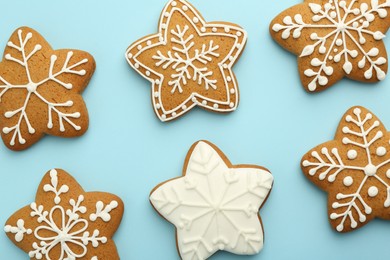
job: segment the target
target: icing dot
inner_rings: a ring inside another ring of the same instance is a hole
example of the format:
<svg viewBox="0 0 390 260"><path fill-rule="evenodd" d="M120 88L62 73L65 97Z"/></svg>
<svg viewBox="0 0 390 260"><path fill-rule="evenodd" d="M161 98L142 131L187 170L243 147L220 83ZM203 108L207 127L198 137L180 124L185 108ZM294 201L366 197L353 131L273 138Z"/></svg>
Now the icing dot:
<svg viewBox="0 0 390 260"><path fill-rule="evenodd" d="M165 12L164 16L165 14L165 17L169 17L170 13L169 12Z"/></svg>
<svg viewBox="0 0 390 260"><path fill-rule="evenodd" d="M188 6L184 5L183 5L182 9L185 11L188 11Z"/></svg>
<svg viewBox="0 0 390 260"><path fill-rule="evenodd" d="M241 48L241 44L237 43L236 46L236 48Z"/></svg>
<svg viewBox="0 0 390 260"><path fill-rule="evenodd" d="M230 89L230 93L233 94L235 93L235 89L231 88L233 89Z"/></svg>
<svg viewBox="0 0 390 260"><path fill-rule="evenodd" d="M336 45L339 46L341 46L343 44L343 40L341 39L337 39L336 41Z"/></svg>
<svg viewBox="0 0 390 260"><path fill-rule="evenodd" d="M183 109L181 110L186 110L187 108L186 104L185 106L184 104L181 108Z"/></svg>
<svg viewBox="0 0 390 260"><path fill-rule="evenodd" d="M202 27L201 30L201 32L206 32L206 28L204 27Z"/></svg>
<svg viewBox="0 0 390 260"><path fill-rule="evenodd" d="M389 178L390 180L390 169L388 169L386 173L387 178Z"/></svg>
<svg viewBox="0 0 390 260"><path fill-rule="evenodd" d="M178 114L175 112L173 112L172 115L174 117Z"/></svg>
<svg viewBox="0 0 390 260"><path fill-rule="evenodd" d="M215 27L213 27L212 30L212 32L215 32L213 33L217 32L217 28Z"/></svg>
<svg viewBox="0 0 390 260"><path fill-rule="evenodd" d="M347 153L347 155L348 159L353 160L357 158L357 151L352 149L353 150L349 150Z"/></svg>
<svg viewBox="0 0 390 260"><path fill-rule="evenodd" d="M196 17L194 17L193 20L194 23L198 23L199 21L200 20Z"/></svg>
<svg viewBox="0 0 390 260"><path fill-rule="evenodd" d="M150 71L146 71L145 74L148 76L150 76Z"/></svg>
<svg viewBox="0 0 390 260"><path fill-rule="evenodd" d="M218 104L214 104L213 106L216 110L219 106Z"/></svg>
<svg viewBox="0 0 390 260"><path fill-rule="evenodd" d="M378 195L378 191L379 192L377 187L373 186L371 186L368 190L368 194L370 197L374 197Z"/></svg>
<svg viewBox="0 0 390 260"><path fill-rule="evenodd" d="M192 102L196 102L197 101L196 97L192 97L191 101L192 99Z"/></svg>
<svg viewBox="0 0 390 260"><path fill-rule="evenodd" d="M135 63L134 67L135 65L135 68L139 68L140 66L140 64L139 63Z"/></svg>
<svg viewBox="0 0 390 260"><path fill-rule="evenodd" d="M234 59L233 55L232 57L231 55L229 58L230 61L233 61Z"/></svg>
<svg viewBox="0 0 390 260"><path fill-rule="evenodd" d="M335 47L334 52L337 53L338 51L337 47L336 49Z"/></svg>
<svg viewBox="0 0 390 260"><path fill-rule="evenodd" d="M343 180L343 184L348 187L352 185L353 183L353 178L349 176L345 177Z"/></svg>
<svg viewBox="0 0 390 260"><path fill-rule="evenodd" d="M225 27L224 30L226 33L230 32L230 28L229 27Z"/></svg>
<svg viewBox="0 0 390 260"><path fill-rule="evenodd" d="M161 36L159 36L159 41L162 42L164 41L164 38Z"/></svg>
<svg viewBox="0 0 390 260"><path fill-rule="evenodd" d="M158 109L162 108L161 107L161 106L158 102L156 105L157 110Z"/></svg>
<svg viewBox="0 0 390 260"><path fill-rule="evenodd" d="M381 146L382 147L378 147L376 150L376 155L379 156L384 156L386 153L386 148Z"/></svg>
<svg viewBox="0 0 390 260"><path fill-rule="evenodd" d="M139 50L143 49L142 48L142 45L138 45L137 48Z"/></svg>
<svg viewBox="0 0 390 260"><path fill-rule="evenodd" d="M129 53L128 56L129 60L130 59L133 57L132 53Z"/></svg>
<svg viewBox="0 0 390 260"><path fill-rule="evenodd" d="M176 0L175 2L174 0L171 4L172 6L176 6L177 4Z"/></svg>
<svg viewBox="0 0 390 260"><path fill-rule="evenodd" d="M161 24L161 28L164 29L166 29L167 25L165 24Z"/></svg>
<svg viewBox="0 0 390 260"><path fill-rule="evenodd" d="M329 60L333 60L333 56L330 55L329 58Z"/></svg>
<svg viewBox="0 0 390 260"><path fill-rule="evenodd" d="M158 79L156 79L155 82L156 84L160 84L160 80Z"/></svg>
<svg viewBox="0 0 390 260"><path fill-rule="evenodd" d="M223 68L227 69L228 67L228 65L227 64L223 64Z"/></svg>
<svg viewBox="0 0 390 260"><path fill-rule="evenodd" d="M157 97L159 97L159 92L155 91L157 92L154 92L154 96Z"/></svg>
<svg viewBox="0 0 390 260"><path fill-rule="evenodd" d="M207 105L207 101L205 100L203 100L202 103L203 105Z"/></svg>
<svg viewBox="0 0 390 260"><path fill-rule="evenodd" d="M234 103L232 101L229 105L230 108L233 108L234 107Z"/></svg>
<svg viewBox="0 0 390 260"><path fill-rule="evenodd" d="M242 34L239 30L238 32L237 30L236 35L240 37Z"/></svg>
<svg viewBox="0 0 390 260"><path fill-rule="evenodd" d="M167 118L165 114L163 114L162 117L162 119L166 119Z"/></svg>
<svg viewBox="0 0 390 260"><path fill-rule="evenodd" d="M147 42L148 47L149 46L153 43L149 40Z"/></svg>

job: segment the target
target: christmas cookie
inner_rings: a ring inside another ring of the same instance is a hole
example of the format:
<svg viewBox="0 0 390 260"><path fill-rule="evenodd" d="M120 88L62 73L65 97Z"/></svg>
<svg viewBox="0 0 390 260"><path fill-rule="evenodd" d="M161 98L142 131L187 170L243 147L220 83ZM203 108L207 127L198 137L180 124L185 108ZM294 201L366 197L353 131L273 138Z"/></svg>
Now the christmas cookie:
<svg viewBox="0 0 390 260"><path fill-rule="evenodd" d="M304 155L301 163L304 174L315 184L328 193L328 205L329 219L333 228L340 232L348 232L363 226L376 217L390 220L390 147L389 142L390 136L385 127L374 114L362 107L353 107L343 116L336 132L334 140L321 144Z"/></svg>
<svg viewBox="0 0 390 260"><path fill-rule="evenodd" d="M53 50L43 37L39 33L28 27L23 27L16 30L11 36L5 48L3 59L0 63L0 129L2 138L6 146L13 150L24 150L40 140L44 134L66 137L80 136L88 129L88 115L86 106L80 94L87 85L95 69L95 62L91 55L83 51L67 49Z"/></svg>
<svg viewBox="0 0 390 260"><path fill-rule="evenodd" d="M158 26L158 33L144 37L131 45L126 52L126 58L129 64L140 74L152 83L152 103L156 114L161 121L168 121L176 119L186 113L194 107L198 106L207 110L222 113L234 111L237 107L239 100L238 83L231 69L240 56L246 44L247 34L242 28L235 24L224 22L206 22L199 12L185 0L170 0L162 12Z"/></svg>
<svg viewBox="0 0 390 260"><path fill-rule="evenodd" d="M205 141L200 141L193 145L187 155L183 170L183 176L163 183L153 189L150 196L151 203L157 212L165 219L175 225L178 251L182 259L206 259L219 250L224 250L232 253L246 255L256 254L262 249L264 240L263 231L259 210L267 199L273 184L273 177L269 171L262 167L251 165L232 165L224 154L214 145Z"/></svg>
<svg viewBox="0 0 390 260"><path fill-rule="evenodd" d="M53 169L46 174L38 188L35 201L12 215L6 223L4 229L8 237L32 259L69 259L112 260L119 259L115 244L112 237L120 224L124 209L121 199L112 194L100 192L85 192L75 179L63 170Z"/></svg>
<svg viewBox="0 0 390 260"><path fill-rule="evenodd" d="M362 82L377 82L385 79L388 67L386 50L383 39L390 25L390 18L388 13L390 9L390 0L305 0L303 4L297 5L286 10L276 17L271 24L270 28L271 36L284 48L298 56L298 66L302 84L308 92L317 92L326 89L345 77Z"/></svg>

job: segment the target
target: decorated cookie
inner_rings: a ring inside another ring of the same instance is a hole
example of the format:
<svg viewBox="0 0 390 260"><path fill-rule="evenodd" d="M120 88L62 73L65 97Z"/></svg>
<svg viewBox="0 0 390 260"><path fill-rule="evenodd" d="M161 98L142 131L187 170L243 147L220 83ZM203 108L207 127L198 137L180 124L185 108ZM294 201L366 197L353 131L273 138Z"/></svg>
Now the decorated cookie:
<svg viewBox="0 0 390 260"><path fill-rule="evenodd" d="M344 115L336 132L334 140L321 144L304 155L301 163L304 174L314 183L322 189L328 192L328 203L329 219L333 228L340 232L348 232L363 226L376 217L390 220L390 147L389 143L390 135L376 116L363 107L353 107Z"/></svg>
<svg viewBox="0 0 390 260"><path fill-rule="evenodd" d="M23 150L34 144L45 134L66 137L80 136L88 129L88 115L86 106L80 94L87 85L95 69L95 62L91 55L83 51L66 49L54 51L39 33L28 27L18 28L11 36L4 51L4 57L0 64L0 129L3 141L7 147L13 150Z"/></svg>
<svg viewBox="0 0 390 260"><path fill-rule="evenodd" d="M150 196L150 202L160 215L175 226L178 251L182 259L206 259L219 250L223 250L237 254L249 255L258 253L263 248L263 230L259 210L267 198L271 190L273 182L273 177L269 171L262 167L251 165L232 165L224 154L214 145L205 141L201 141L194 144L189 151L184 164L183 176L163 183L153 189Z"/></svg>
<svg viewBox="0 0 390 260"><path fill-rule="evenodd" d="M385 79L388 67L386 50L383 39L390 25L390 0L305 0L303 4L297 5L286 10L276 17L271 24L270 31L274 39L282 46L298 56L298 66L302 84L308 92L316 92L321 91L333 85L344 77L363 82L377 82Z"/></svg>
<svg viewBox="0 0 390 260"><path fill-rule="evenodd" d="M85 192L75 179L63 170L53 169L46 174L38 188L35 201L12 215L6 223L4 229L8 237L32 259L64 259L112 260L119 259L115 244L112 238L121 221L124 209L121 199L112 194L100 192Z"/></svg>
<svg viewBox="0 0 390 260"><path fill-rule="evenodd" d="M224 113L233 111L237 108L239 100L238 84L231 69L240 56L246 44L247 34L242 28L235 24L223 22L215 22L207 23L196 9L185 0L170 0L162 12L158 26L158 33L144 37L131 45L126 52L126 58L131 66L140 74L152 83L152 103L156 114L161 121L169 121L178 118L196 106L212 111Z"/></svg>

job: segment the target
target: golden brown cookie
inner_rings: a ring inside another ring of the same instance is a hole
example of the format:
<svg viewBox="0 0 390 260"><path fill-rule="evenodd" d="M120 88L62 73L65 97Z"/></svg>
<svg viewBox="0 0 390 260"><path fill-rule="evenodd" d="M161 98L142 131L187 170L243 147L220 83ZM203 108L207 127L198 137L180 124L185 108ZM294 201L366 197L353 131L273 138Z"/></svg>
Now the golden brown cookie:
<svg viewBox="0 0 390 260"><path fill-rule="evenodd" d="M45 175L37 190L35 202L19 210L8 219L4 228L7 235L15 244L28 254L31 259L65 259L112 260L119 259L115 244L112 238L121 221L124 209L123 203L119 197L108 193L98 192L85 192L72 176L60 169L53 169Z"/></svg>
<svg viewBox="0 0 390 260"><path fill-rule="evenodd" d="M177 246L181 259L207 259L217 251L222 250L241 255L250 255L258 253L263 247L264 235L259 210L267 199L273 184L273 177L267 169L254 165L232 165L225 155L214 145L206 141L199 141L191 147L186 157L183 169L183 176L165 182L155 187L150 194L150 202L157 212L165 219L175 225Z"/></svg>
<svg viewBox="0 0 390 260"><path fill-rule="evenodd" d="M23 150L37 142L45 134L66 137L73 137L83 135L88 128L88 114L86 106L80 94L87 85L92 76L95 69L95 61L91 55L83 51L67 49L53 50L43 37L39 33L28 27L21 27L12 34L5 49L3 59L0 63L0 126L2 138L6 146L13 150Z"/></svg>
<svg viewBox="0 0 390 260"><path fill-rule="evenodd" d="M270 28L271 35L281 46L298 56L298 66L302 84L307 91L316 92L324 90L336 83L344 77L363 82L377 82L385 79L388 67L386 50L383 39L390 25L390 0L305 0L304 3L292 7L279 14L272 22Z"/></svg>
<svg viewBox="0 0 390 260"><path fill-rule="evenodd" d="M240 56L246 44L247 34L240 26L225 22L206 22L199 12L189 3L184 0L170 0L162 12L158 26L158 33L144 37L131 45L126 52L126 58L131 67L152 83L152 103L156 114L162 122L176 119L196 106L212 111L224 113L233 111L238 107L239 95L237 81L231 69Z"/></svg>
<svg viewBox="0 0 390 260"><path fill-rule="evenodd" d="M329 219L333 228L339 232L348 232L363 226L376 217L390 220L390 135L384 126L374 114L362 107L353 107L347 111L341 120L335 136L334 140L322 144L316 147L303 156L301 164L304 174L315 184L328 193L328 205Z"/></svg>

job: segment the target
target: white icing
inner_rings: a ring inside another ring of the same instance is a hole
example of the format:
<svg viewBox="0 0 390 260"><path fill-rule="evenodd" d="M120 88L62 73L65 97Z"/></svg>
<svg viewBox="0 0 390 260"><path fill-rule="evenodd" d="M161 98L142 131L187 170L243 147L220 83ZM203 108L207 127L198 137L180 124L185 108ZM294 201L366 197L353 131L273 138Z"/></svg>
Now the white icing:
<svg viewBox="0 0 390 260"><path fill-rule="evenodd" d="M58 189L59 178L57 170L54 169L50 171L50 183L45 184L42 189L46 193L54 193L54 200L55 206L50 209L45 209L43 205L39 205L34 202L30 204L31 211L29 216L40 224L33 230L25 227L25 220L21 219L17 220L16 226L8 225L4 227L5 232L15 234L15 241L19 242L23 241L24 237L32 234L38 242L33 242L28 253L30 258L39 259L50 259L51 252L53 248L60 248L60 255L58 259L85 259L89 245L95 248L107 242L107 237L100 235L99 229L94 229L92 233L86 230L91 228L91 224L83 217L87 212L87 208L83 205L84 199L84 195L78 195L77 200L69 199L69 205L64 207L60 198L62 194L68 193L69 189L68 185L64 184ZM96 204L96 213L89 214L92 222L99 218L106 222L110 221L111 217L109 213L118 206L117 202L113 201L103 209L102 202L98 201ZM93 256L90 260L98 260L97 256Z"/></svg>
<svg viewBox="0 0 390 260"><path fill-rule="evenodd" d="M348 159L353 160L357 158L357 154L356 150L352 149L348 151L347 154Z"/></svg>
<svg viewBox="0 0 390 260"><path fill-rule="evenodd" d="M382 147L378 147L376 151L376 155L381 156L381 157L385 155L386 153L387 152L385 147L381 146Z"/></svg>
<svg viewBox="0 0 390 260"><path fill-rule="evenodd" d="M371 186L368 190L368 194L370 197L374 197L378 195L379 191L377 187L373 186Z"/></svg>
<svg viewBox="0 0 390 260"><path fill-rule="evenodd" d="M321 148L321 154L314 150L311 155L312 159L303 161L303 167L311 167L308 173L312 176L318 174L319 180L323 181L334 182L337 178L344 170L348 170L348 174L364 176L357 189L350 191L346 194L342 193L337 194L336 198L338 202L333 202L332 209L344 209L343 213L331 213L329 217L333 220L340 220L337 229L339 232L343 231L346 220L349 219L350 228L357 228L358 221L362 223L366 221L368 215L372 213L372 208L364 199L362 195L363 188L369 179L376 179L382 184L382 188L387 192L387 196L383 206L386 208L390 207L390 184L381 176L377 175L379 168L390 168L390 159L384 159L385 149L381 146L374 152L371 146L381 144L385 145L388 141L386 136L386 140L382 131L378 129L380 125L379 121L373 119L372 113L367 113L363 119L361 108L355 108L345 116L345 126L341 129L344 136L340 145L355 146L356 156L364 153L367 159L367 165L363 167L354 165L352 161L346 161L345 163L339 155L337 148L332 148L330 153L327 148ZM352 185L353 178L348 176L343 179L343 184L347 187L357 187ZM367 194L371 197L375 197L379 192L378 187L370 187ZM347 152L347 158L355 157L355 151L352 155L352 149ZM386 176L390 178L390 169L387 169ZM354 214L358 216L359 220L354 220ZM353 136L354 140L349 139ZM373 163L379 161L381 163Z"/></svg>
<svg viewBox="0 0 390 260"><path fill-rule="evenodd" d="M360 69L363 76L368 80L373 79L373 71L375 71L377 80L384 80L386 75L384 70L387 60L384 53L380 56L378 48L367 49L365 42L380 41L386 36L381 32L376 30L371 26L374 22L379 29L381 22L386 23L385 19L388 15L388 9L390 6L390 1L386 1L379 4L378 0L372 0L369 7L367 3L354 0L341 1L339 0L328 0L322 5L310 3L308 5L312 13L311 22L304 22L302 14L297 14L293 17L289 16L285 16L282 24L275 23L271 29L275 32L281 32L282 39L288 39L292 35L293 39L297 39L306 36L306 31L311 32L310 39L314 42L304 47L301 53L301 57L311 56L311 68L304 70L305 77L314 78L307 86L310 91L316 90L320 86L328 85L329 79L334 73L334 68L332 64L343 62L343 70L347 76L354 70ZM354 68L350 59L357 59L358 63L357 68ZM316 51L321 55L321 59L318 58ZM330 56L333 51L335 56ZM341 48L334 48L337 46Z"/></svg>
<svg viewBox="0 0 390 260"><path fill-rule="evenodd" d="M350 176L348 176L343 179L343 184L348 187L352 185L353 183L353 178Z"/></svg>
<svg viewBox="0 0 390 260"><path fill-rule="evenodd" d="M197 92L189 93L187 98L175 108L167 110L162 101L161 95L152 99L155 112L162 121L172 120L184 114L197 105L204 107L211 111L224 112L234 111L238 104L238 87L231 68L242 52L247 39L247 33L241 28L236 26L216 23L207 24L196 10L184 0L177 1L174 6L170 0L162 12L170 14L161 16L158 34L144 38L131 45L127 50L125 55L128 62L133 68L152 83L152 93L157 92L161 93L162 88L169 86L172 95L183 95L186 85L195 83L207 91L214 91L218 88L226 88L226 96L218 100L202 95ZM234 43L226 57L219 57L219 46L207 38L203 41L203 36L216 36L234 39ZM151 59L156 66L152 68L140 63L138 57L144 52L153 48L157 50ZM216 58L222 60L217 64L223 79L219 83L211 71L215 69L212 61ZM181 24L172 24L171 17L178 12L184 18ZM158 46L165 46L171 42L175 43L170 51L163 53L158 51ZM169 68L174 71L170 76L163 75L164 71ZM201 43L205 41L200 49L194 48L194 43ZM196 33L189 33L189 28L194 28ZM151 45L143 44L151 40ZM138 45L142 46L141 50L136 49ZM208 105L202 105L205 99ZM229 91L234 88L234 92ZM185 105L186 109L182 109Z"/></svg>
<svg viewBox="0 0 390 260"><path fill-rule="evenodd" d="M88 62L88 60L84 59L71 65L69 63L73 55L73 51L69 51L62 67L57 73L53 71L54 65L57 59L56 55L51 56L48 76L38 82L33 82L29 67L29 60L41 50L42 46L37 44L30 53L26 53L26 47L34 35L31 33L27 33L24 38L21 28L17 31L19 43L8 42L7 46L20 52L21 59L14 57L8 53L5 54L5 59L9 61L17 63L24 68L28 81L28 83L20 85L13 85L4 78L0 76L0 103L1 101L1 97L10 90L15 89L26 89L26 96L24 100L23 106L11 111L6 111L4 115L7 118L13 118L18 115L18 119L16 125L5 127L2 130L5 135L14 132L10 141L10 146L14 146L17 140L21 145L26 143L21 131L23 121L24 122L30 135L35 134L34 126L30 123L28 114L26 109L30 103L30 97L35 96L47 106L48 112L48 116L47 129L53 129L52 115L53 111L57 115L60 132L65 132L64 120L66 122L76 130L82 129L72 121L72 118L80 118L80 112L68 113L61 112L61 108L64 108L73 106L73 102L69 101L62 103L54 103L50 101L48 97L43 96L39 91L39 87L45 83L58 84L68 90L73 88L71 83L62 81L59 76L68 74L72 74L82 76L86 74L86 70L74 70L79 66Z"/></svg>
<svg viewBox="0 0 390 260"><path fill-rule="evenodd" d="M161 185L152 193L150 199L153 205L162 216L176 226L179 252L182 259L206 259L218 250L225 250L239 254L254 254L260 251L263 246L263 231L258 216L259 209L270 191L273 181L272 175L267 171L255 168L229 168L217 152L208 144L200 141L193 150L184 176Z"/></svg>
<svg viewBox="0 0 390 260"><path fill-rule="evenodd" d="M96 221L99 217L100 218L105 222L109 222L111 219L111 217L110 212L118 206L118 202L116 201L111 201L110 204L109 204L104 207L104 205L102 201L98 201L96 204L96 213L92 213L90 216L90 220L92 221Z"/></svg>

